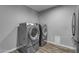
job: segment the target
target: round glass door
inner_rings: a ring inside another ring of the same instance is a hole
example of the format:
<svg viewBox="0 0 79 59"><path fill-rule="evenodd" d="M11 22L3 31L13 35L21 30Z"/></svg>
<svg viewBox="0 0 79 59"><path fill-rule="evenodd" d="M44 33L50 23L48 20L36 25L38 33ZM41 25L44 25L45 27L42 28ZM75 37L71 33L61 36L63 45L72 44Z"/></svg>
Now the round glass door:
<svg viewBox="0 0 79 59"><path fill-rule="evenodd" d="M38 31L37 28L33 28L31 32L31 36L34 37L36 36Z"/></svg>
<svg viewBox="0 0 79 59"><path fill-rule="evenodd" d="M33 26L30 28L29 35L31 39L31 40L35 40L38 39L39 33L39 28L35 26Z"/></svg>
<svg viewBox="0 0 79 59"><path fill-rule="evenodd" d="M46 36L47 34L47 26L45 25L44 24L43 28L42 32L43 30L43 35Z"/></svg>

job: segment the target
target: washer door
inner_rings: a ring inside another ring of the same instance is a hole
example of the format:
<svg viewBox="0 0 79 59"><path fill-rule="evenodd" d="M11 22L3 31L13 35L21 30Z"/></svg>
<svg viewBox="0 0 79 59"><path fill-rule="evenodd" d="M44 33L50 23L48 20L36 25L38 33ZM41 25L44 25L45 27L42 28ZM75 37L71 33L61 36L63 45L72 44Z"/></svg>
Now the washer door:
<svg viewBox="0 0 79 59"><path fill-rule="evenodd" d="M28 34L29 34L29 36L31 40L35 40L39 39L39 27L36 25L35 25L31 26L31 27Z"/></svg>
<svg viewBox="0 0 79 59"><path fill-rule="evenodd" d="M46 38L47 34L47 25L44 25L42 29L43 36L45 36Z"/></svg>

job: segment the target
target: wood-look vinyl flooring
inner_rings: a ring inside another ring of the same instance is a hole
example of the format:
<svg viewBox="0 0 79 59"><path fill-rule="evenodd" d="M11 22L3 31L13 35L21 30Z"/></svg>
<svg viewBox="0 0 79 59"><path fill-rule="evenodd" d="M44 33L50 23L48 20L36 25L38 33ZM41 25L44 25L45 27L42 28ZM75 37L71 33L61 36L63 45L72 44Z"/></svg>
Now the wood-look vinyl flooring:
<svg viewBox="0 0 79 59"><path fill-rule="evenodd" d="M39 48L39 50L35 53L73 53L75 50L63 47L59 46L49 43L48 43L44 46Z"/></svg>

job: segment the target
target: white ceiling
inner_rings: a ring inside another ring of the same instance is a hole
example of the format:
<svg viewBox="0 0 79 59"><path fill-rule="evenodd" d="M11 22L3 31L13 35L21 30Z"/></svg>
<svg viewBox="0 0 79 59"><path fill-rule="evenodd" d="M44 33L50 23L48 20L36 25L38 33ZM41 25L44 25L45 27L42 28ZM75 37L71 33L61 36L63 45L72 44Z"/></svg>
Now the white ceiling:
<svg viewBox="0 0 79 59"><path fill-rule="evenodd" d="M49 8L57 6L55 5L26 5L29 7L37 11L42 11Z"/></svg>

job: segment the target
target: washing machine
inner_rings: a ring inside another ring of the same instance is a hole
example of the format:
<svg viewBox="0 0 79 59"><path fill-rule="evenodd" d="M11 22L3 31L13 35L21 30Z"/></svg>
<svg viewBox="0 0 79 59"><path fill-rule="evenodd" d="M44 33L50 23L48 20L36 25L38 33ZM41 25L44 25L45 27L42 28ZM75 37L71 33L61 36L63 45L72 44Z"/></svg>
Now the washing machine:
<svg viewBox="0 0 79 59"><path fill-rule="evenodd" d="M40 38L39 42L39 46L43 46L47 44L47 25L46 24L40 25L42 24L39 24L40 34L39 40Z"/></svg>
<svg viewBox="0 0 79 59"><path fill-rule="evenodd" d="M39 25L36 23L33 24L33 23L26 23L26 25L24 25L24 27L23 27L24 29L23 29L24 31L21 30L21 31L19 31L20 33L19 33L20 34L19 36L20 36L19 38L20 38L19 43L21 44L19 45L22 48L18 49L18 51L25 53L26 52L26 53L33 53L36 52L39 49L39 34L40 34L40 31L39 31ZM21 33L21 31L23 32ZM22 33L24 33L24 35ZM22 36L24 37L22 38ZM25 30L24 30L25 29ZM25 32L25 33L24 32ZM22 36L21 36L22 35Z"/></svg>

